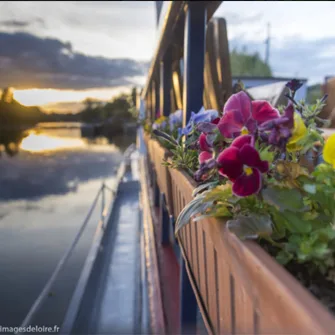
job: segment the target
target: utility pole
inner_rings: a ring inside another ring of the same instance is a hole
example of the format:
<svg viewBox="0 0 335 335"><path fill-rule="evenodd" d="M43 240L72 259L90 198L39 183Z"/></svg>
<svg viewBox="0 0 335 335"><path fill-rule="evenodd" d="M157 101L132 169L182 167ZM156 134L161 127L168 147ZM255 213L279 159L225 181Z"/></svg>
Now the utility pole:
<svg viewBox="0 0 335 335"><path fill-rule="evenodd" d="M270 23L268 23L267 28L267 38L265 42L266 46L265 61L266 64L269 65L270 48Z"/></svg>

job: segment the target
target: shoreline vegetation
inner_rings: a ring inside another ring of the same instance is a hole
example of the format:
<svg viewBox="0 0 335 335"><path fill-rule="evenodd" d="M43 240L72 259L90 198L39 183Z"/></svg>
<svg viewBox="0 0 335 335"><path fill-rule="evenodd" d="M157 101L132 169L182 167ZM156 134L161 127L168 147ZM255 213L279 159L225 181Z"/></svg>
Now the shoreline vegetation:
<svg viewBox="0 0 335 335"><path fill-rule="evenodd" d="M68 123L72 123L77 122L82 124L76 128L81 127L82 137L91 137L103 136L109 139L122 134L129 134L134 127L136 127L137 121L135 112L136 94L136 88L133 88L130 94L121 94L108 102L102 102L91 99L86 99L84 109L75 114L62 114L54 113L48 114L44 112L38 106L31 107L25 106L13 99L13 95L10 89L4 89L0 102L0 157L2 150L6 152L8 156L15 156L19 151L20 142L28 135L28 130L34 128L40 123L54 123L58 125L63 122Z"/></svg>
<svg viewBox="0 0 335 335"><path fill-rule="evenodd" d="M21 104L13 98L13 96L9 89L4 89L0 102L0 129L13 130L25 130L35 126L39 123L46 122L79 122L91 124L98 124L107 123L112 127L111 131L118 133L122 131L121 124L126 123L136 122L136 117L134 112L136 99L136 88L133 88L130 94L123 93L107 102L103 102L88 98L84 102L85 107L80 112L64 114L58 113L46 113L39 107L35 106L29 107Z"/></svg>

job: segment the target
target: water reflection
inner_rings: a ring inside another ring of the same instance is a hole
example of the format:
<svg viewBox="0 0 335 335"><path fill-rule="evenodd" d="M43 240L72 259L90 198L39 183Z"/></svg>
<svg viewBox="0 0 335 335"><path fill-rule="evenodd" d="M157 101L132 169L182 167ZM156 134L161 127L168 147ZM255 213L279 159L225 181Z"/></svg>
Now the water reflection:
<svg viewBox="0 0 335 335"><path fill-rule="evenodd" d="M32 152L43 152L66 149L71 148L81 147L85 146L85 142L81 139L71 138L65 138L52 136L43 134L39 134L31 133L27 137L23 139L20 145L21 149Z"/></svg>
<svg viewBox="0 0 335 335"><path fill-rule="evenodd" d="M6 145L7 156L3 155L0 160L0 200L8 200L33 198L37 201L39 197L55 194L65 194L69 192L76 192L79 183L97 179L104 179L113 174L121 158L122 151L135 140L133 136L121 136L109 139L103 137L93 138L82 138L79 127L59 128L44 128L40 126L36 129L14 134L2 138Z"/></svg>
<svg viewBox="0 0 335 335"><path fill-rule="evenodd" d="M48 279L62 255L71 243L83 220L102 181L105 180L109 186L113 185L116 170L122 158L122 151L135 140L135 133L131 136L83 138L78 125L60 125L55 124L48 126L40 125L34 129L24 131L1 133L0 142L7 154L0 156L0 266L2 275L0 277L0 300L3 307L0 314L0 325L5 326L18 326L21 322ZM100 216L100 206L96 207L89 225L68 264L52 289L54 295L47 300L34 323L41 325L60 325L78 278ZM15 147L9 143L14 143Z"/></svg>
<svg viewBox="0 0 335 335"><path fill-rule="evenodd" d="M29 133L26 131L18 129L0 129L0 157L3 151L4 152L10 157L12 157L16 155L19 151L19 146L22 141Z"/></svg>

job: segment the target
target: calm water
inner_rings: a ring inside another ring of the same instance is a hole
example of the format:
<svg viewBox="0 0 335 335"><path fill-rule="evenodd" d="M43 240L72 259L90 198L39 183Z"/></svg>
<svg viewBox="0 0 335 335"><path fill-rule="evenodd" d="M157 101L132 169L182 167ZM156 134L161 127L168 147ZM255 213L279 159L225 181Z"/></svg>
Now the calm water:
<svg viewBox="0 0 335 335"><path fill-rule="evenodd" d="M19 149L18 154L11 156L5 153L3 145L0 159L0 326L19 326L34 301L39 294L61 257L72 241L84 219L91 204L103 180L112 187L115 174L122 157L122 151L136 139L128 137L115 138L111 144L106 138L90 139L81 138L79 124L64 124L58 125L72 128L55 128L55 124L40 124L36 129L28 131L18 145ZM42 311L31 325L60 325L89 248L102 206L97 206L88 226L68 264L58 279Z"/></svg>

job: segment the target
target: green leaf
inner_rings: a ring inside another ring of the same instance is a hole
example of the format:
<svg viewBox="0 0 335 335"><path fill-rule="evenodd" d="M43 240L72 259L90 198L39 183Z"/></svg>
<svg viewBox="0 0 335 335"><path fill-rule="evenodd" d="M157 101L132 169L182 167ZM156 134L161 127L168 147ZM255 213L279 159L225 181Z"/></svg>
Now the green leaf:
<svg viewBox="0 0 335 335"><path fill-rule="evenodd" d="M265 202L275 207L281 212L285 210L303 211L305 208L303 201L303 198L301 194L297 189L293 189L281 188L277 186L270 186L262 191L262 195Z"/></svg>
<svg viewBox="0 0 335 335"><path fill-rule="evenodd" d="M264 160L270 162L268 163L272 163L274 159L275 153L274 151L270 151L271 147L272 146L269 146L263 149L260 149L259 152L261 160Z"/></svg>
<svg viewBox="0 0 335 335"><path fill-rule="evenodd" d="M286 226L287 229L292 232L302 233L306 233L310 232L312 227L311 222L303 220L303 216L299 213L295 213L286 210L281 213L282 221Z"/></svg>
<svg viewBox="0 0 335 335"><path fill-rule="evenodd" d="M214 188L213 188L207 192L206 191L206 196L205 200L208 201L226 201L230 198L232 197L232 189L230 184L225 184L227 185L220 185Z"/></svg>
<svg viewBox="0 0 335 335"><path fill-rule="evenodd" d="M294 257L292 254L283 250L282 250L276 255L276 259L280 264L285 265L289 263Z"/></svg>
<svg viewBox="0 0 335 335"><path fill-rule="evenodd" d="M198 187L194 189L192 193L192 197L196 197L198 194L207 189L211 189L218 185L219 181L212 181L214 182L209 182L198 186Z"/></svg>
<svg viewBox="0 0 335 335"><path fill-rule="evenodd" d="M179 230L187 224L188 224L192 216L202 213L213 205L213 202L208 202L204 201L205 197L206 196L202 194L200 195L199 195L186 205L181 212L178 217L176 221L175 232L175 234L177 234Z"/></svg>
<svg viewBox="0 0 335 335"><path fill-rule="evenodd" d="M272 231L272 223L270 215L262 215L251 213L252 214L246 215L239 214L232 220L227 221L227 226L230 231L238 236L238 237L243 239L248 238L256 238L262 235L271 235Z"/></svg>
<svg viewBox="0 0 335 335"><path fill-rule="evenodd" d="M303 213L303 220L308 221L312 221L316 219L319 215L319 213L315 211L311 211L309 212Z"/></svg>
<svg viewBox="0 0 335 335"><path fill-rule="evenodd" d="M215 209L211 212L211 216L219 218L227 217L231 217L232 215L231 211L229 209L226 204L222 203L218 203L215 207Z"/></svg>

